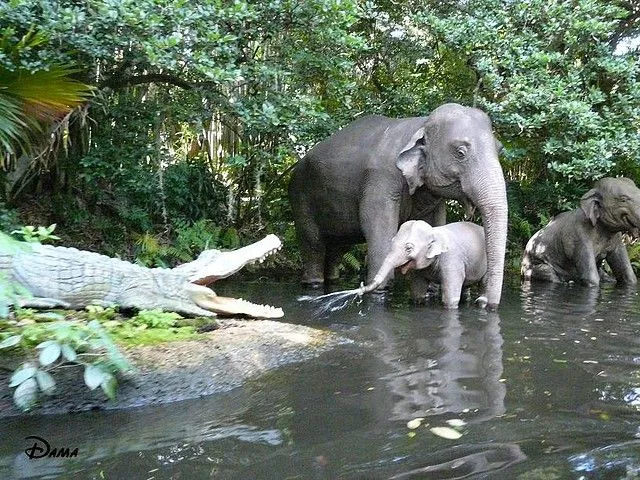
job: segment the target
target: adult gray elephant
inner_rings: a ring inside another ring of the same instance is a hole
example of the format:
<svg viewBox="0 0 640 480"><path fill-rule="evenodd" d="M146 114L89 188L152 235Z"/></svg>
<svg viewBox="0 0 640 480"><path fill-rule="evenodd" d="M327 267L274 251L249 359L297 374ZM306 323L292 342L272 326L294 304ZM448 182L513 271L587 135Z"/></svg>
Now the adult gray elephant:
<svg viewBox="0 0 640 480"><path fill-rule="evenodd" d="M607 261L618 283L630 285L635 285L637 280L621 237L621 231L637 234L640 229L640 191L632 180L621 177L600 179L581 199L579 208L559 214L546 226L534 234L526 245L521 266L521 274L524 281L538 280L553 282L575 281L588 285L599 285L601 278L601 263Z"/></svg>
<svg viewBox="0 0 640 480"><path fill-rule="evenodd" d="M491 121L483 111L455 104L444 104L425 117L395 119L379 116L366 116L355 121L318 144L295 166L289 186L289 195L304 264L303 284L319 284L336 276L335 266L349 245L366 241L368 245L368 282L372 281L390 248L391 240L401 223L411 218L424 220L435 226L445 224L445 199L457 199L467 207L474 205L480 210L485 230L488 269L484 294L477 300L481 305L498 306L501 295L507 228L507 204L504 178L498 159L500 144L493 135Z"/></svg>

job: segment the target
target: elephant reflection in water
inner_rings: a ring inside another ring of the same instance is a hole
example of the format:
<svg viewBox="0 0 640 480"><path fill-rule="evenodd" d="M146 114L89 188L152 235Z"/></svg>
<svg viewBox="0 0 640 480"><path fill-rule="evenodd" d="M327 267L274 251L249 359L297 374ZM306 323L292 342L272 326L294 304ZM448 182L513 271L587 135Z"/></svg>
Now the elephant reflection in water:
<svg viewBox="0 0 640 480"><path fill-rule="evenodd" d="M432 330L412 340L404 340L404 346L388 331L384 332L384 348L381 353L382 360L393 369L384 378L393 397L390 411L385 411L389 419L404 422L420 417L433 417L448 418L462 416L467 423L480 423L505 414L506 385L500 381L503 373L502 352L503 339L500 330L500 319L497 313L474 310L441 310L437 318L429 319L433 324L439 320L441 327L434 336ZM459 444L432 452L425 452L416 463L406 462L409 470L393 475L390 479L419 478L461 478L495 471L523 461L527 458L517 444L479 441ZM384 328L384 323L376 321L375 312L371 312L379 328ZM461 315L468 316L467 321L461 322ZM429 423L436 425L436 418Z"/></svg>
<svg viewBox="0 0 640 480"><path fill-rule="evenodd" d="M498 314L488 312L483 316L485 321L479 323L475 317L477 310L467 312L474 312L473 321L463 327L460 321L460 312L456 310L443 310L441 314L442 326L438 338L426 337L415 339L416 354L405 360L400 358L399 352L404 352L407 348L399 346L389 334L381 358L395 370L384 377L394 397L390 419L407 421L417 417L435 415L457 415L466 412L475 412L470 422L480 422L501 415L505 412L504 400L506 392L505 384L500 381L503 372L502 355L502 339ZM472 385L464 384L469 380L474 380Z"/></svg>

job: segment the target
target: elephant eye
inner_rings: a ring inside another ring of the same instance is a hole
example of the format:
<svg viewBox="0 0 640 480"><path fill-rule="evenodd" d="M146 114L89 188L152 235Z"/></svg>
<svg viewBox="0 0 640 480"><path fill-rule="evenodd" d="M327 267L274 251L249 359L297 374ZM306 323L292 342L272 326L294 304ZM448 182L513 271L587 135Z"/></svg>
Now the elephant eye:
<svg viewBox="0 0 640 480"><path fill-rule="evenodd" d="M467 152L467 147L464 145L460 145L456 148L455 152L455 156L460 159L464 158Z"/></svg>

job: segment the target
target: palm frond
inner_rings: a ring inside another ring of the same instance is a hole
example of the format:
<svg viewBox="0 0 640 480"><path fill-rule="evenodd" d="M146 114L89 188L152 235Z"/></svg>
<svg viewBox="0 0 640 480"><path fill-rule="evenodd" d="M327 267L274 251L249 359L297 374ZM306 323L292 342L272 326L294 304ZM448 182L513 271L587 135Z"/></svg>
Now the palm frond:
<svg viewBox="0 0 640 480"><path fill-rule="evenodd" d="M5 90L0 88L0 150L9 154L14 154L16 147L20 148L24 147L25 137L26 131L29 127L27 119L25 117L19 101L14 97L4 94Z"/></svg>
<svg viewBox="0 0 640 480"><path fill-rule="evenodd" d="M32 72L23 69L14 71L0 68L0 159L5 159L20 152L29 152L35 144L39 143L36 137L42 130L43 124L58 121L76 106L86 101L94 89L69 77L75 71L65 66L54 66L47 70Z"/></svg>
<svg viewBox="0 0 640 480"><path fill-rule="evenodd" d="M33 115L40 119L48 119L66 113L71 109L87 100L91 94L92 88L69 77L76 71L64 66L53 66L46 70L31 72L24 70L11 71L5 70L0 70L0 88L4 87L5 94L13 96L23 102L23 108L27 114Z"/></svg>

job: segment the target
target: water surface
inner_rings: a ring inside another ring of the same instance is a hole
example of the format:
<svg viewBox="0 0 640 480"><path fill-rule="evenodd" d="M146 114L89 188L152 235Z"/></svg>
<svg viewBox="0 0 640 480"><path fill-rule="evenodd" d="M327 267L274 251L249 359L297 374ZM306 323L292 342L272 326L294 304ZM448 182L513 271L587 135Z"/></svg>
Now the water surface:
<svg viewBox="0 0 640 480"><path fill-rule="evenodd" d="M514 280L506 286L499 312L489 313L464 304L458 311L447 311L435 304L414 307L400 291L385 302L371 299L322 316L314 315L313 305L295 299L309 292L289 283L264 286L260 284L224 284L219 293L266 301L284 307L287 321L334 330L357 341L313 360L284 368L228 393L157 407L119 411L19 418L0 421L0 478L157 479L419 479L482 478L505 479L631 479L640 476L640 302L636 290L583 288L578 286L539 286L524 291ZM59 446L79 447L78 458L29 460L24 453L26 435L38 435ZM430 431L431 427L448 426L450 421L463 420L458 439L441 438ZM411 430L406 424L416 418L424 418L421 427Z"/></svg>

